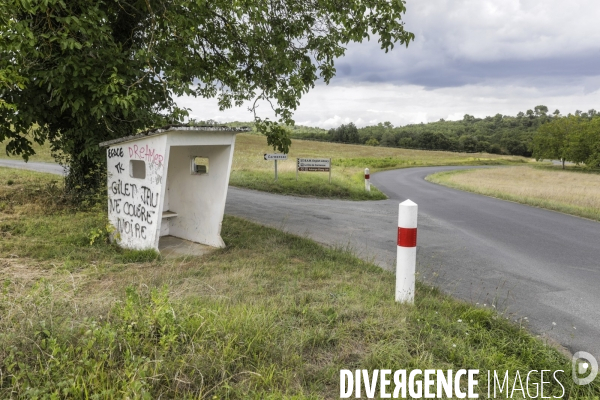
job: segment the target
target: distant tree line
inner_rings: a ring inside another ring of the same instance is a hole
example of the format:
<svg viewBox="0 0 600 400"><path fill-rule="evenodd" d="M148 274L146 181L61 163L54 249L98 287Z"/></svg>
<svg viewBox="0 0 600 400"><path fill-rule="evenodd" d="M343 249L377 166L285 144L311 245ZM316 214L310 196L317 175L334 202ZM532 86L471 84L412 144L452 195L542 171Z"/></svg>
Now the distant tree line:
<svg viewBox="0 0 600 400"><path fill-rule="evenodd" d="M548 108L542 104L531 110L520 112L515 116L498 115L481 118L466 114L461 121L446 121L442 119L436 122L407 125L400 127L395 127L389 122L380 123L376 125L358 128L352 123L342 125L325 133L315 132L292 133L293 137L378 146L418 149L472 152L486 152L496 154L516 155L529 157L533 155L534 147L534 137L540 127L555 120L563 118L558 109L550 114ZM594 110L590 110L586 113L576 111L576 117L583 119L592 119L599 114Z"/></svg>

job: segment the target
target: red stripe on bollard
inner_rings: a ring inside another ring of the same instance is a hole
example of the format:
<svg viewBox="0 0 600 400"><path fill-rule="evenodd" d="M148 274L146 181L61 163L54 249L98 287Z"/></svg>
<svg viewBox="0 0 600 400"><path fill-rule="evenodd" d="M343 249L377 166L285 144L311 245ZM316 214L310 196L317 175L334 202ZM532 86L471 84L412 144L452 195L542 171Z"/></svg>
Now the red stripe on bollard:
<svg viewBox="0 0 600 400"><path fill-rule="evenodd" d="M370 175L369 174L365 174L365 179L370 179Z"/></svg>
<svg viewBox="0 0 600 400"><path fill-rule="evenodd" d="M404 228L398 227L398 240L397 245L403 247L416 247L417 239L417 228Z"/></svg>

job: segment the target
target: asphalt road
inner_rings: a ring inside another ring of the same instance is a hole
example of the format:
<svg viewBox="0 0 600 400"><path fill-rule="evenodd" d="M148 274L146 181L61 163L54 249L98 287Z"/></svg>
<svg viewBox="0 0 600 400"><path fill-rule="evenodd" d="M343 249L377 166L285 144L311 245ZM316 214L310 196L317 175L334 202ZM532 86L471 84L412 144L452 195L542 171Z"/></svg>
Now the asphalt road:
<svg viewBox="0 0 600 400"><path fill-rule="evenodd" d="M583 350L600 359L600 223L559 213L451 189L424 181L424 177L431 173L456 168L417 168L382 172L373 176L373 183L392 199L403 200L409 197L419 205L419 212L449 231L444 236L446 241L437 242L439 235L430 235L426 231L421 237L419 262L421 267L432 266L434 270L444 277L440 285L462 298L478 301L472 295L482 296L489 305L493 298L498 308L528 319L530 328L539 333L543 333L564 345L573 352Z"/></svg>
<svg viewBox="0 0 600 400"><path fill-rule="evenodd" d="M417 259L420 280L434 284L453 295L484 307L495 307L507 317L518 320L535 332L561 344L573 352L584 350L600 358L600 223L554 212L459 191L423 181L427 174L460 167L432 167L387 171L372 175L372 182L391 198L383 201L359 202L282 196L230 187L225 213L242 217L296 234L309 237L321 243L351 250L360 257L374 262L384 268L393 270L395 261L398 203L408 198L419 204L419 221ZM49 165L29 163L31 167L51 172Z"/></svg>
<svg viewBox="0 0 600 400"><path fill-rule="evenodd" d="M30 170L40 172L44 172L61 175L65 175L65 171L63 167L59 165L54 163L34 162L25 162L18 160L4 159L0 159L0 167L7 167L21 169Z"/></svg>

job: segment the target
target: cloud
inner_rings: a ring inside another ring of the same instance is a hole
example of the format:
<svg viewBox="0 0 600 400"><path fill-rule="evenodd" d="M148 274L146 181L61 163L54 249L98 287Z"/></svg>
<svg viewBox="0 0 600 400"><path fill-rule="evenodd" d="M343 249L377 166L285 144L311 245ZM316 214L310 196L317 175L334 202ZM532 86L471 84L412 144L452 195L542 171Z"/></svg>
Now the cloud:
<svg viewBox="0 0 600 400"><path fill-rule="evenodd" d="M437 49L442 51L444 56L477 61L490 61L508 58L528 59L580 53L598 48L600 32L597 28L597 21L600 16L600 9L594 0L576 0L566 3L556 0L505 0L501 2L494 0L430 0L426 2L415 0L407 0L406 26L417 34L417 43L425 49Z"/></svg>
<svg viewBox="0 0 600 400"><path fill-rule="evenodd" d="M386 54L380 50L375 40L349 46L345 56L338 62L338 78L344 81L413 84L431 88L459 86L497 81L499 85L507 81L544 86L552 85L558 80L566 81L600 75L597 67L600 61L600 31L597 27L597 22L600 18L600 9L595 1L581 0L567 4L553 0L546 1L506 0L502 2L485 0L469 1L428 0L424 1L408 0L407 5L406 28L416 34L416 40L407 48L399 47Z"/></svg>
<svg viewBox="0 0 600 400"><path fill-rule="evenodd" d="M336 61L337 75L330 86L320 83L303 97L294 117L303 124L328 128L351 122L363 126L389 121L396 125L436 121L442 118L456 121L466 114L482 117L495 114L512 115L542 104L565 113L600 107L600 30L598 26L600 11L596 0L574 0L567 3L556 0L407 0L406 29L415 33L416 39L408 48L398 47L386 54L382 51L373 37L370 42L349 45L346 55ZM218 121L251 120L252 116L245 107L219 112L215 101L184 98L179 103L192 109L196 119L214 119ZM261 117L274 117L265 104L259 110Z"/></svg>
<svg viewBox="0 0 600 400"><path fill-rule="evenodd" d="M548 106L552 111L557 108L564 113L600 107L594 105L600 104L600 90L586 92L584 85L572 85L541 88L530 86L506 85L502 86L488 85L469 85L429 89L416 85L399 85L383 83L357 83L352 85L346 84L318 85L303 98L300 106L295 114L296 121L301 121L301 125L317 126L327 129L338 126L343 123L354 122L358 127L389 121L396 126L424 122L432 122L443 118L449 120L462 119L465 113L481 117L498 114L513 115L542 104ZM219 112L215 101L203 99L181 99L180 104L192 108L195 119L214 119L221 122L232 121L251 121L251 114L243 107Z"/></svg>

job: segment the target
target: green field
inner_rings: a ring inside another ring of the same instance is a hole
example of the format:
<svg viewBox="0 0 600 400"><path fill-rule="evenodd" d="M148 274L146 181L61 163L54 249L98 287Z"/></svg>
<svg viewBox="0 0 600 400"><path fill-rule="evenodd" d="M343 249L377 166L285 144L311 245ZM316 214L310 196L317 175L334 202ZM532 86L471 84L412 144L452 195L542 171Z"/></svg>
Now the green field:
<svg viewBox="0 0 600 400"><path fill-rule="evenodd" d="M30 157L28 161L43 162L55 162L55 160L51 153L50 146L46 144L47 145L40 145L34 142L32 146L36 154ZM0 158L7 158L19 160L23 159L19 156L9 156L6 152L6 142L2 142L0 145Z"/></svg>
<svg viewBox="0 0 600 400"><path fill-rule="evenodd" d="M491 309L476 307L457 301L424 284L418 283L415 306L394 303L394 275L342 251L323 247L311 241L229 216L224 219L222 235L228 247L201 257L162 258L152 252L125 251L106 243L106 210L102 207L74 209L62 203L60 183L54 176L0 168L0 398L40 398L81 399L144 398L314 399L339 397L339 369L480 369L480 393L486 393L485 370L564 370L561 381L569 398L592 398L600 393L600 386L574 386L570 378L570 363L561 353L530 335L523 326L511 323ZM545 386L545 396L560 396L562 388L554 382Z"/></svg>

